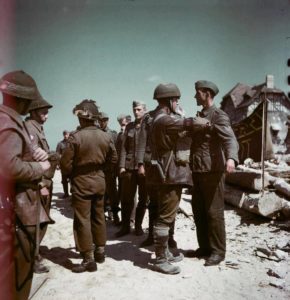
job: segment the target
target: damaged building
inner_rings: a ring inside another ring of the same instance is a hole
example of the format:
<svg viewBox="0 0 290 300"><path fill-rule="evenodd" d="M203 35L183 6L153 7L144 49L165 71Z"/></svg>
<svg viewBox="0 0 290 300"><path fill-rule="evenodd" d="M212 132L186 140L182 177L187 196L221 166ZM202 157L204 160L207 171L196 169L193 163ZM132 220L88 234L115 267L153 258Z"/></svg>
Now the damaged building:
<svg viewBox="0 0 290 300"><path fill-rule="evenodd" d="M239 123L249 117L266 97L269 100L268 105L268 113L267 117L272 139L274 153L282 153L280 154L290 153L290 100L283 91L274 86L274 79L272 75L267 75L266 82L255 86L251 86L241 83L239 83L224 96L221 103L221 107L229 116L233 125L237 127Z"/></svg>

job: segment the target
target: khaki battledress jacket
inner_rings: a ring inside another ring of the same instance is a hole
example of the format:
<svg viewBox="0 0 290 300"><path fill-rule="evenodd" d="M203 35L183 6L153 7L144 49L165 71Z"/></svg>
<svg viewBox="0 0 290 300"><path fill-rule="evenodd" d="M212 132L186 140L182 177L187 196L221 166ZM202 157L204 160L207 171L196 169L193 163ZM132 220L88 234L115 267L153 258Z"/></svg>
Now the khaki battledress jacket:
<svg viewBox="0 0 290 300"><path fill-rule="evenodd" d="M177 185L183 187L192 187L192 178L190 169L188 163L184 164L179 164L176 159L176 148L179 137L179 133L185 130L184 120L180 117L176 117L167 114L163 109L157 108L152 115L154 116L149 130L150 138L150 146L152 153L151 162L156 160L160 166L165 178L163 181L160 175L160 168L153 165L152 164L147 173L148 184L157 185Z"/></svg>
<svg viewBox="0 0 290 300"><path fill-rule="evenodd" d="M83 197L93 195L104 195L105 191L105 177L103 169L107 169L108 165L116 164L117 160L117 153L113 142L110 136L95 126L91 126L82 128L70 134L67 148L65 149L61 158L60 164L62 171L71 178L72 187L71 188L73 194Z"/></svg>
<svg viewBox="0 0 290 300"><path fill-rule="evenodd" d="M36 225L37 219L37 202L39 198L38 189L38 183L41 179L44 173L39 163L32 160L32 147L30 139L24 124L19 114L6 106L0 105L0 155L1 159L0 170L0 179L1 183L0 188L0 192L3 197L13 194L15 194L11 197L16 198L15 203L15 212L23 225ZM40 212L40 222L50 222L50 219L41 205Z"/></svg>

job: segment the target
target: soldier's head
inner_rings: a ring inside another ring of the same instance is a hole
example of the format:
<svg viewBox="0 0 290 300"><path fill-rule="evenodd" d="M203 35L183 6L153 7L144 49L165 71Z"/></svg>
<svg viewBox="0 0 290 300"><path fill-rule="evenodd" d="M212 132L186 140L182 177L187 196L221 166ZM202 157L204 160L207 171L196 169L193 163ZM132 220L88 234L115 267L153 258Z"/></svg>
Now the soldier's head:
<svg viewBox="0 0 290 300"><path fill-rule="evenodd" d="M67 140L69 138L70 132L68 130L64 130L63 133L64 140Z"/></svg>
<svg viewBox="0 0 290 300"><path fill-rule="evenodd" d="M146 111L146 104L144 102L140 101L133 101L132 105L134 117L135 117L135 120L141 120L144 115Z"/></svg>
<svg viewBox="0 0 290 300"><path fill-rule="evenodd" d="M18 71L13 71L6 74L0 79L0 89L3 95L3 104L13 109L17 112L22 115L26 115L30 106L32 102L42 98L41 94L40 94L35 81L30 75L21 70L16 70Z"/></svg>
<svg viewBox="0 0 290 300"><path fill-rule="evenodd" d="M81 127L84 127L94 125L98 118L99 110L94 100L91 100L85 99L75 106L73 110L73 113L78 117Z"/></svg>
<svg viewBox="0 0 290 300"><path fill-rule="evenodd" d="M109 120L109 116L104 112L100 112L98 118L98 123L101 129L103 129L103 130L107 128Z"/></svg>
<svg viewBox="0 0 290 300"><path fill-rule="evenodd" d="M195 87L196 93L194 97L195 97L197 104L198 105L202 105L203 107L207 107L212 105L213 100L216 95L218 94L219 90L218 88L213 82L204 80L200 80L200 81L195 82Z"/></svg>
<svg viewBox="0 0 290 300"><path fill-rule="evenodd" d="M179 89L176 84L172 83L161 83L155 88L154 92L153 99L156 99L158 101L159 105L167 107L169 110L175 113L178 109L178 102L181 96L180 90Z"/></svg>
<svg viewBox="0 0 290 300"><path fill-rule="evenodd" d="M120 114L119 116L118 114L117 120L121 128L121 130L125 130L124 129L128 123L127 119L125 114Z"/></svg>
<svg viewBox="0 0 290 300"><path fill-rule="evenodd" d="M52 105L42 98L43 99L37 99L36 101L32 101L29 107L30 118L36 121L41 124L44 124L48 118L49 109L53 107Z"/></svg>
<svg viewBox="0 0 290 300"><path fill-rule="evenodd" d="M129 124L132 120L132 119L131 115L126 115L127 124L128 122Z"/></svg>

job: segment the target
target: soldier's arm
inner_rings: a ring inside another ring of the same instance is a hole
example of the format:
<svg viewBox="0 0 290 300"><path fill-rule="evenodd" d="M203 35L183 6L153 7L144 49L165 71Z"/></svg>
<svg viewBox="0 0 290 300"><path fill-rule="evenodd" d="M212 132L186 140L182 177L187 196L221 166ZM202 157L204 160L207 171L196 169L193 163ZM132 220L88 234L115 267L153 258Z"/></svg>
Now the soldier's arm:
<svg viewBox="0 0 290 300"><path fill-rule="evenodd" d="M0 151L2 175L10 179L13 179L19 182L33 181L41 178L44 172L44 171L40 163L36 162L28 162L22 160L23 151L22 147L23 141L20 135L15 131L10 130L6 130L1 132L0 137L0 142L1 144Z"/></svg>
<svg viewBox="0 0 290 300"><path fill-rule="evenodd" d="M68 176L69 176L72 174L73 170L73 161L75 153L75 149L77 145L77 143L74 137L72 136L70 136L67 146L64 150L61 156L60 162L60 166L62 173Z"/></svg>
<svg viewBox="0 0 290 300"><path fill-rule="evenodd" d="M239 147L237 140L233 131L231 125L229 118L226 114L227 113L220 112L218 113L216 113L216 114L213 126L213 130L215 130L218 136L221 141L223 149L227 163L229 170L230 171L232 164L233 163L227 160L229 160L233 160L236 165L239 163L238 153Z"/></svg>
<svg viewBox="0 0 290 300"><path fill-rule="evenodd" d="M128 130L126 127L124 134L121 147L119 163L119 169L125 169L126 153L127 155L126 146L125 148L126 142L126 141L128 134ZM127 126L128 128L128 125Z"/></svg>

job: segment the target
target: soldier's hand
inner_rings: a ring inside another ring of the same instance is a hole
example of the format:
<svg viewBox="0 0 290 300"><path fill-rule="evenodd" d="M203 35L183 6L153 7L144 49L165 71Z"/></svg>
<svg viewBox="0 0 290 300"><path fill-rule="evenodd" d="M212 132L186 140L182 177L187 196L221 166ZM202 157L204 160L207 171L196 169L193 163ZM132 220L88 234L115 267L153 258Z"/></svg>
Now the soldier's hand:
<svg viewBox="0 0 290 300"><path fill-rule="evenodd" d="M51 166L48 160L44 161L40 161L38 162L41 166L43 170L44 171L48 170L50 167Z"/></svg>
<svg viewBox="0 0 290 300"><path fill-rule="evenodd" d="M145 176L145 171L144 164L143 166L142 164L138 166L138 175Z"/></svg>
<svg viewBox="0 0 290 300"><path fill-rule="evenodd" d="M124 168L120 168L119 174L122 175L124 172L125 174L126 169Z"/></svg>
<svg viewBox="0 0 290 300"><path fill-rule="evenodd" d="M193 131L197 131L205 129L210 127L210 123L208 119L199 117L196 117L192 118L186 118L184 121L184 125L187 130Z"/></svg>
<svg viewBox="0 0 290 300"><path fill-rule="evenodd" d="M44 151L44 150L39 147L34 150L32 155L34 160L38 162L42 161L43 162L47 160L48 158L48 153Z"/></svg>
<svg viewBox="0 0 290 300"><path fill-rule="evenodd" d="M230 173L234 172L235 168L235 163L233 159L228 159L226 163L226 172Z"/></svg>
<svg viewBox="0 0 290 300"><path fill-rule="evenodd" d="M206 127L209 127L210 125L210 123L208 119L200 117L194 117L192 120L192 128L194 129L198 129L196 130L202 129Z"/></svg>

